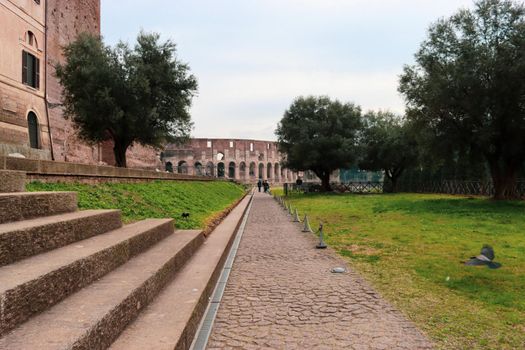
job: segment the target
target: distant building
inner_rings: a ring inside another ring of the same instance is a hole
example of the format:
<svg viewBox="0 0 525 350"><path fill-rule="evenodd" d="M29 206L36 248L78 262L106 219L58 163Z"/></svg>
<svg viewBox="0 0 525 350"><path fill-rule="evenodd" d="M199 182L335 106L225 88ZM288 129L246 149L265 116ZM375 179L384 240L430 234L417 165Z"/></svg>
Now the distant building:
<svg viewBox="0 0 525 350"><path fill-rule="evenodd" d="M161 157L165 170L180 173L233 179L243 182L254 182L258 179L267 179L272 183L287 182L294 182L297 178L297 173L283 167L283 159L277 148L277 143L270 141L238 139L194 138L184 145L168 145Z"/></svg>
<svg viewBox="0 0 525 350"><path fill-rule="evenodd" d="M29 158L42 159L50 159L95 164L101 162L114 165L112 146L110 142L93 146L81 142L77 137L71 121L65 119L60 105L62 89L54 73L55 63L63 61L62 47L73 41L81 31L100 35L100 0L0 0L0 155L19 153ZM130 166L143 167L154 167L160 165L156 152L149 148L134 146L128 154L128 162Z"/></svg>

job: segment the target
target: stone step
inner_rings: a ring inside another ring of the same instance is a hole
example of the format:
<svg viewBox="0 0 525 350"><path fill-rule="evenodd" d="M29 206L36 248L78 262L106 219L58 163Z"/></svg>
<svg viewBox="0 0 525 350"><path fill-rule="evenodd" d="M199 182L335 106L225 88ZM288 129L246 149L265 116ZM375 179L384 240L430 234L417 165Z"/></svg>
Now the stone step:
<svg viewBox="0 0 525 350"><path fill-rule="evenodd" d="M102 278L65 299L51 308L32 318L0 339L0 349L34 350L67 349L106 349L118 336L123 330L175 275L205 239L201 231L177 231L171 235Z"/></svg>
<svg viewBox="0 0 525 350"><path fill-rule="evenodd" d="M203 245L194 255L172 281L159 295L119 337L111 346L110 350L156 350L189 349L218 277L234 237L235 232L250 198L246 197L211 234Z"/></svg>
<svg viewBox="0 0 525 350"><path fill-rule="evenodd" d="M0 193L20 192L24 192L25 190L26 176L26 172L7 170L0 170Z"/></svg>
<svg viewBox="0 0 525 350"><path fill-rule="evenodd" d="M77 211L77 196L76 192L20 192L18 193L0 193L0 223L19 221L38 217L54 215L69 212Z"/></svg>
<svg viewBox="0 0 525 350"><path fill-rule="evenodd" d="M21 221L0 224L0 266L6 265L21 259L38 254L70 244L74 242L116 229L122 227L120 210L86 210L56 215Z"/></svg>
<svg viewBox="0 0 525 350"><path fill-rule="evenodd" d="M35 314L47 309L69 295L91 283L123 264L134 256L144 251L173 232L173 219L148 219L93 237L0 268L0 297L2 308L0 315L0 336L28 319Z"/></svg>

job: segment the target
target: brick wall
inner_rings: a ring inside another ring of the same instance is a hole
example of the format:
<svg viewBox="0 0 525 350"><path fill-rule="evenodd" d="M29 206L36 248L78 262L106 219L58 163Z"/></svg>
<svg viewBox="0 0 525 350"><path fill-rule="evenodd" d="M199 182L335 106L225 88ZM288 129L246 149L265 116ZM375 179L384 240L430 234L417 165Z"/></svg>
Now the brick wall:
<svg viewBox="0 0 525 350"><path fill-rule="evenodd" d="M90 146L80 141L77 137L71 122L63 117L63 110L59 107L54 107L61 102L62 89L55 75L54 66L59 62L63 63L63 56L62 47L75 40L79 33L86 32L100 34L100 0L48 0L47 19L47 51L48 55L47 68L47 95L52 107L49 111L49 116L53 141L53 148L55 159L61 161L68 161L95 164L100 161L99 146Z"/></svg>

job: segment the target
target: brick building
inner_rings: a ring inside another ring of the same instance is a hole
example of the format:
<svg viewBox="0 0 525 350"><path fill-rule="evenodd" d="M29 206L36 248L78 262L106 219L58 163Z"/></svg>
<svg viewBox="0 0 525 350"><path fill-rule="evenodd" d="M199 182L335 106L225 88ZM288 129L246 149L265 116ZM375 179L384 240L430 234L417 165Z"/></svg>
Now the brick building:
<svg viewBox="0 0 525 350"><path fill-rule="evenodd" d="M62 48L76 38L79 33L84 32L100 34L100 0L0 0L0 42L2 53L0 57L0 156L18 152L29 158L58 160L94 164L101 163L114 164L112 144L108 143L91 146L79 141L71 122L65 119L60 105L62 88L54 75L54 64L63 61ZM152 149L136 145L128 153L128 165L133 167L154 168L160 165L157 153Z"/></svg>
<svg viewBox="0 0 525 350"><path fill-rule="evenodd" d="M294 182L297 178L298 174L282 167L283 160L282 155L277 151L277 143L270 141L239 139L219 139L193 138L186 144L181 146L175 145L168 145L162 155L162 161L166 170L191 175L203 175L234 179L243 182L255 182L258 178L267 179L272 183L287 182Z"/></svg>

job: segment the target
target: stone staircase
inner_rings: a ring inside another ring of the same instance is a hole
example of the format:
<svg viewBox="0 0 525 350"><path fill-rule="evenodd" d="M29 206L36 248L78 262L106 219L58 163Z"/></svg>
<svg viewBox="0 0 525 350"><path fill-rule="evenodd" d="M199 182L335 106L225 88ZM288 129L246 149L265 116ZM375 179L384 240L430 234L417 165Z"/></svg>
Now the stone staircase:
<svg viewBox="0 0 525 350"><path fill-rule="evenodd" d="M120 210L95 210L77 211L77 198L75 192L24 192L24 173L0 171L0 192L0 213L0 349L108 349L188 349L215 282L243 209L237 207L207 240L198 230L174 230L173 219L149 219L122 227Z"/></svg>

